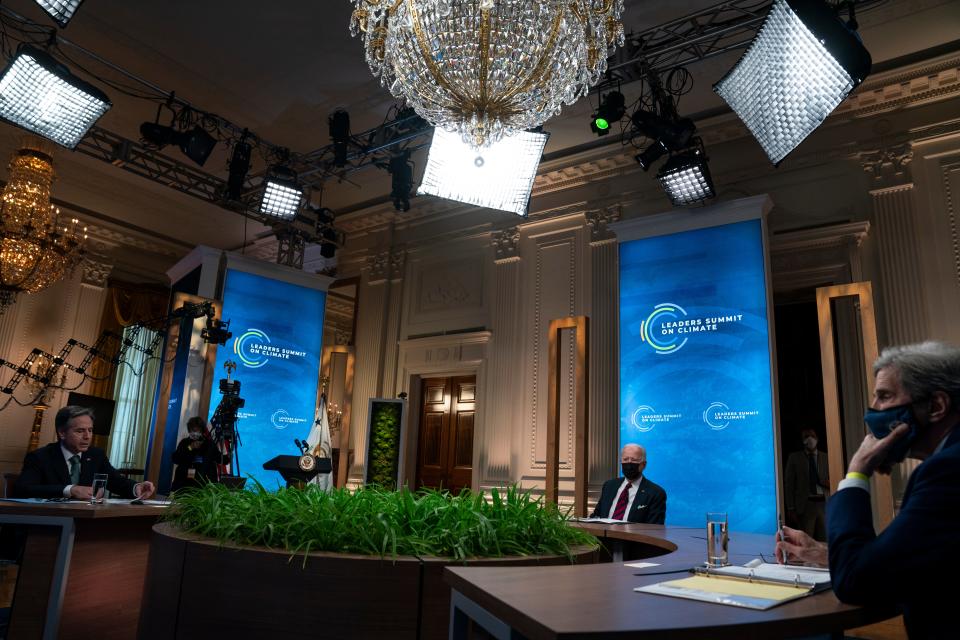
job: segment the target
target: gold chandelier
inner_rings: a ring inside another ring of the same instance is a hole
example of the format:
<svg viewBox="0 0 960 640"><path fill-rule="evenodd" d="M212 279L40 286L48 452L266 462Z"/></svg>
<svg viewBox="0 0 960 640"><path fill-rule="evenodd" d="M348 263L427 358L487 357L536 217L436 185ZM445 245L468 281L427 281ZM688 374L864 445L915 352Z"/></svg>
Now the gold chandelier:
<svg viewBox="0 0 960 640"><path fill-rule="evenodd" d="M13 303L19 292L35 293L61 279L76 266L82 257L86 228L79 229L76 218L68 223L60 221L60 211L50 203L51 186L54 178L52 158L40 141L29 140L14 153L8 166L9 179L0 197L0 314Z"/></svg>
<svg viewBox="0 0 960 640"><path fill-rule="evenodd" d="M434 125L460 133L465 142L480 147L514 132L537 127L585 94L605 73L608 48L625 42L620 18L624 0L352 0L355 6L351 21L351 33L355 36L362 32L368 65L395 97L403 98L422 117Z"/></svg>

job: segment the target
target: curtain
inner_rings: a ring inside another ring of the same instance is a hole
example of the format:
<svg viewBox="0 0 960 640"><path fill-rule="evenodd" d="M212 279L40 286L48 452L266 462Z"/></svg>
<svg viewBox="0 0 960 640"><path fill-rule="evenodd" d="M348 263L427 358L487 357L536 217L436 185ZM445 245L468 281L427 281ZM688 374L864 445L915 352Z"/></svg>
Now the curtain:
<svg viewBox="0 0 960 640"><path fill-rule="evenodd" d="M113 397L116 404L112 430L108 446L108 457L116 467L145 468L149 433L154 407L155 392L158 381L161 362L161 357L148 357L142 350L149 348L157 332L143 327L135 337L133 327L126 327L123 332L124 339L131 338L135 344L126 351L125 362L116 369Z"/></svg>

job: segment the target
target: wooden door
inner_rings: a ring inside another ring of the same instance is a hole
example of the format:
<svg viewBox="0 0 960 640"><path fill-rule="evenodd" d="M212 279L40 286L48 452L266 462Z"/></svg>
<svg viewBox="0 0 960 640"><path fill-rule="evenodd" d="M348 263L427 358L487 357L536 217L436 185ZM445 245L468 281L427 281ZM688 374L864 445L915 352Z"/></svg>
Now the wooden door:
<svg viewBox="0 0 960 640"><path fill-rule="evenodd" d="M417 487L444 488L456 493L462 489L471 487L476 385L475 375L444 378L423 378L422 383L422 404L420 414L420 432L417 462Z"/></svg>

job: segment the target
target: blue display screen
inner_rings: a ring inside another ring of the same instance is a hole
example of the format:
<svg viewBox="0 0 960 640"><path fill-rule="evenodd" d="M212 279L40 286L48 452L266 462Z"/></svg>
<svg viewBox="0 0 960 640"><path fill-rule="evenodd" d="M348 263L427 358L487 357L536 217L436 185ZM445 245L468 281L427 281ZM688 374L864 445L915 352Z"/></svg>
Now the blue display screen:
<svg viewBox="0 0 960 640"><path fill-rule="evenodd" d="M707 511L727 511L731 530L771 534L776 528L777 503L770 350L761 220L748 221L625 242L619 248L620 305L620 444L637 443L646 447L648 463L644 475L664 487L668 495L666 525L704 526Z"/></svg>
<svg viewBox="0 0 960 640"><path fill-rule="evenodd" d="M320 360L325 292L291 284L232 269L226 271L222 318L229 320L233 337L217 351L215 382L212 389L210 406L211 416L221 399L218 380L225 377L224 363L230 359L238 366L232 377L241 381L241 396L246 401L237 424L240 437L239 459L241 475L258 479L268 490L284 484L280 474L262 469L264 462L280 454L297 454L294 439L306 439L314 419Z"/></svg>

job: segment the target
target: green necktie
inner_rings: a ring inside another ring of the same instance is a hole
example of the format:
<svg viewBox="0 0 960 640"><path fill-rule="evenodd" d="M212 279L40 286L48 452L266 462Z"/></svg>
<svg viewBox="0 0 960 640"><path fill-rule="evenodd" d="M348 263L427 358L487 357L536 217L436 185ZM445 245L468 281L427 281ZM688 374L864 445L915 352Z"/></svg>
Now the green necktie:
<svg viewBox="0 0 960 640"><path fill-rule="evenodd" d="M74 455L69 459L70 469L70 476L71 484L76 486L79 482L80 476L80 455Z"/></svg>

